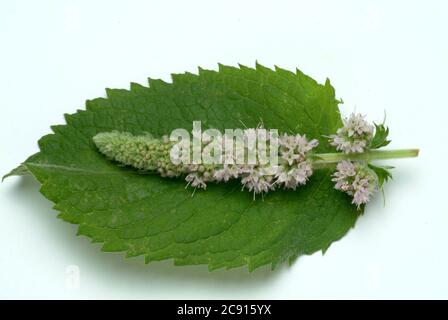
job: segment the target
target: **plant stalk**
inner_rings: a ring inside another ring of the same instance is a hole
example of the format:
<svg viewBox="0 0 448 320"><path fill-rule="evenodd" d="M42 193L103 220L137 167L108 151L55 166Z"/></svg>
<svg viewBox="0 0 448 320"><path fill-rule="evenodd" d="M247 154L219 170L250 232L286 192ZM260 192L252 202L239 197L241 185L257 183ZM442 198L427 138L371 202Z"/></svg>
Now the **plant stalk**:
<svg viewBox="0 0 448 320"><path fill-rule="evenodd" d="M328 164L332 164L340 162L341 160L364 161L369 162L373 160L379 160L392 159L417 157L419 153L419 149L400 149L398 150L372 150L362 153L319 153L314 155L318 158L314 163L315 165L324 167Z"/></svg>

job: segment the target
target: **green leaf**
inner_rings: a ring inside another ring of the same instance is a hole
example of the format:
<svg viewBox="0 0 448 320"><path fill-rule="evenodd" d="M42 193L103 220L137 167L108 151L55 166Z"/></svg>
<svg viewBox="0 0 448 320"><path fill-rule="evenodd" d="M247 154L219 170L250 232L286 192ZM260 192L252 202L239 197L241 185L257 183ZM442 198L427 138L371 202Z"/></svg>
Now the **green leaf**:
<svg viewBox="0 0 448 320"><path fill-rule="evenodd" d="M193 197L182 179L168 179L153 175L142 175L130 168L117 166L98 152L91 139L97 133L115 130L137 134L149 132L156 136L168 134L175 128L192 129L192 120L201 120L203 128L240 128L242 123L253 128L262 121L266 129L273 128L286 132L298 132L321 141L317 152L330 152L332 149L323 135L333 134L342 125L334 90L328 79L323 86L298 70L294 73L277 67L272 70L257 64L255 69L242 66L238 68L219 65L219 71L199 69L199 74L174 74L172 83L150 79L149 88L132 82L129 90L107 89L107 97L87 101L85 109L65 117L67 124L51 127L54 133L40 138L40 152L28 158L22 165L42 183L41 193L54 203L61 219L79 225L78 234L90 237L93 242L102 242L102 251L124 251L128 257L144 255L146 262L173 258L176 265L207 264L210 270L224 267L229 268L248 265L249 271L268 263L274 267L285 261L292 262L300 255L327 249L331 243L341 238L354 224L360 212L351 204L349 197L334 189L330 170L317 170L307 185L295 191L275 191L253 202L251 193L241 191L239 183L210 184L206 191L197 191Z"/></svg>
<svg viewBox="0 0 448 320"><path fill-rule="evenodd" d="M392 140L387 140L388 135L389 131L388 127L385 127L384 124L376 124L375 122L375 134L370 144L370 149L377 149L388 145L391 141Z"/></svg>
<svg viewBox="0 0 448 320"><path fill-rule="evenodd" d="M372 164L368 164L368 167L374 171L378 178L378 186L380 190L386 181L387 183L391 178L392 180L392 175L389 170L395 168L391 166L376 166Z"/></svg>

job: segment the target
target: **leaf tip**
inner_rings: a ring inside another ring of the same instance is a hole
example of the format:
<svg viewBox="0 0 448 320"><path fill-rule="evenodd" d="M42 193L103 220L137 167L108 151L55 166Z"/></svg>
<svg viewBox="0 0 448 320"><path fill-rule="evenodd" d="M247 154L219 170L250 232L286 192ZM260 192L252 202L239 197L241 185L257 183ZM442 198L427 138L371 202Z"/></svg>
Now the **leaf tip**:
<svg viewBox="0 0 448 320"><path fill-rule="evenodd" d="M246 70L251 69L249 67L240 63L238 63L238 67L242 70Z"/></svg>
<svg viewBox="0 0 448 320"><path fill-rule="evenodd" d="M24 163L22 163L17 167L12 170L8 173L2 176L1 182L3 183L3 181L7 178L11 176L21 176L29 174L29 171Z"/></svg>

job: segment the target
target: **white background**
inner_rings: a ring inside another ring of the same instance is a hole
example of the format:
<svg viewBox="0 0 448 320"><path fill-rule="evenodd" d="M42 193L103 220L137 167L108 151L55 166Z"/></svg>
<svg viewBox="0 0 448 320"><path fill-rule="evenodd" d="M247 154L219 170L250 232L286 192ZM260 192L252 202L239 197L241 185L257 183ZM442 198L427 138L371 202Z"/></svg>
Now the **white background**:
<svg viewBox="0 0 448 320"><path fill-rule="evenodd" d="M387 162L396 166L393 181L386 186L386 207L378 195L346 237L333 245L324 256L320 253L300 258L292 267L284 266L274 273L265 267L251 274L244 269L208 272L205 266L173 267L170 261L145 265L138 259L123 261L121 254L99 253L99 244L91 245L86 237L75 237L76 227L57 219L51 203L38 193L39 185L31 178L10 178L0 185L0 298L266 298L448 298L447 257L448 232L447 177L447 35L447 1L106 1L43 1L2 1L0 5L0 84L1 150L0 173L4 174L38 150L36 142L41 136L50 132L50 125L63 123L62 115L83 108L86 99L104 95L104 87L127 88L131 81L145 84L147 76L169 80L169 73L195 72L197 66L216 69L217 63L254 65L255 60L271 67L275 64L288 69L299 68L320 82L329 76L339 97L346 101L341 110L347 114L355 109L368 115L368 119L381 121L385 109L393 141L389 148L420 147L420 158ZM73 280L72 268L79 269L79 288Z"/></svg>

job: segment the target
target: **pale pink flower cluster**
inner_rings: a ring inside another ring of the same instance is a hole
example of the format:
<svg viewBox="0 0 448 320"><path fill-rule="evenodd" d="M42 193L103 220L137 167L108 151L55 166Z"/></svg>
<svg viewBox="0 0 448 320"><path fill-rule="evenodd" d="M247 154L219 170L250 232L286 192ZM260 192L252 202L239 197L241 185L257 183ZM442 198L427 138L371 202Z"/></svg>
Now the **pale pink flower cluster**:
<svg viewBox="0 0 448 320"><path fill-rule="evenodd" d="M336 134L330 136L330 144L336 147L336 149L345 153L359 153L363 152L367 148L369 144L372 139L374 130L374 126L369 123L365 120L363 115L359 114L352 113L349 118L343 119L344 126L338 129Z"/></svg>
<svg viewBox="0 0 448 320"><path fill-rule="evenodd" d="M336 171L333 175L332 181L336 183L335 188L344 192L353 197L352 203L357 205L359 207L369 201L371 196L378 190L376 174L363 163L344 160L337 164Z"/></svg>
<svg viewBox="0 0 448 320"><path fill-rule="evenodd" d="M274 189L274 187L272 183L273 179L271 168L266 167L248 166L250 167L245 169L241 170L241 182L242 186L255 194L264 193Z"/></svg>
<svg viewBox="0 0 448 320"><path fill-rule="evenodd" d="M201 188L205 189L206 187L206 182L211 181L213 178L212 174L213 173L208 170L206 170L205 166L201 165L189 165L187 169L189 173L187 175L185 179L188 183L187 185L190 185L195 188Z"/></svg>
<svg viewBox="0 0 448 320"><path fill-rule="evenodd" d="M310 141L303 135L289 135L285 134L278 138L278 155L279 163L274 165L269 163L263 164L258 161L254 164L236 164L236 160L238 152L245 152L248 150L236 151L233 159L235 164L226 164L210 166L204 165L189 165L186 169L187 174L186 180L190 186L197 188L206 188L208 182L227 182L232 179L240 179L242 186L255 194L265 193L278 187L282 187L286 189L295 189L300 185L304 185L312 174L312 164L308 154L318 145L318 141L314 139ZM245 137L252 136L265 137L267 147L267 153L269 153L269 141L273 138L266 129L260 128L244 130Z"/></svg>
<svg viewBox="0 0 448 320"><path fill-rule="evenodd" d="M311 161L307 158L310 151L318 145L318 141L314 139L309 142L305 135L289 135L285 134L279 138L279 148L280 164L276 167L275 174L275 184L283 187L286 189L295 189L300 185L304 185L313 172Z"/></svg>
<svg viewBox="0 0 448 320"><path fill-rule="evenodd" d="M230 180L240 178L242 186L255 194L266 192L273 188L272 184L273 174L269 172L271 166L258 163L254 164L237 164L238 157L242 155L243 159L247 154L247 143L242 150L236 149L232 155L225 154L226 162L220 165L188 165L185 170L187 174L185 178L189 185L195 188L201 188L206 189L208 182L227 182ZM272 136L266 129L260 128L251 128L244 130L244 142L247 142L247 139L257 137L263 137L268 144ZM201 139L205 147L210 141L206 138ZM224 140L220 139L217 143L221 143L224 149Z"/></svg>
<svg viewBox="0 0 448 320"><path fill-rule="evenodd" d="M279 151L278 150L279 162L277 165L262 165L244 166L241 170L240 176L243 187L255 193L264 193L277 187L282 187L286 189L295 189L300 185L304 185L312 174L312 165L309 159L310 151L318 145L318 141L314 139L310 141L303 135L289 135L285 134L278 139Z"/></svg>
<svg viewBox="0 0 448 320"><path fill-rule="evenodd" d="M215 169L213 176L213 178L217 181L222 181L227 182L231 179L237 178L240 172L240 169L235 165L223 164L223 166L219 169Z"/></svg>
<svg viewBox="0 0 448 320"><path fill-rule="evenodd" d="M255 194L265 193L273 189L273 176L272 167L268 164L261 164L259 160L254 164L244 164L224 165L216 170L214 175L217 180L226 182L230 179L235 178L239 178L244 189L247 189ZM269 151L269 144L272 137L270 133L266 129L260 128L250 128L244 130L244 140L246 149L242 150L236 150L233 160L236 164L238 155L246 155L249 148L258 150L258 152ZM260 149L259 146L254 146L256 145L249 146L248 141L250 139L254 139L255 137L263 139L265 142L265 150Z"/></svg>

